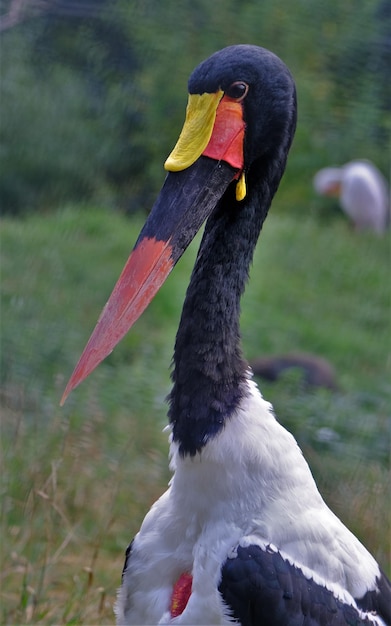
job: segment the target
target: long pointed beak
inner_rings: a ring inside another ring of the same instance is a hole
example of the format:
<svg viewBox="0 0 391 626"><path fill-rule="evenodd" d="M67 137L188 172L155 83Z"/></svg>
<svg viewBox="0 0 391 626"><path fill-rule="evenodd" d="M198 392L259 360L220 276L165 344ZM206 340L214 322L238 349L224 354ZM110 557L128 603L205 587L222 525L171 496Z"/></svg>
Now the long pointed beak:
<svg viewBox="0 0 391 626"><path fill-rule="evenodd" d="M169 174L112 293L80 358L67 385L61 400L61 406L71 391L82 382L113 349L138 318L153 298L174 266L190 243L229 185L238 176L238 170L224 162L220 162L201 156L192 166L181 172L173 172Z"/></svg>
<svg viewBox="0 0 391 626"><path fill-rule="evenodd" d="M243 168L243 147L245 126L241 104L225 96L222 91L200 95L192 94L189 98L184 127L177 143L164 166L169 172L156 202L127 262L67 385L61 400L61 406L71 391L82 382L113 349L135 322L153 298L203 223L210 214L232 181L236 179L236 197L239 201L246 195Z"/></svg>

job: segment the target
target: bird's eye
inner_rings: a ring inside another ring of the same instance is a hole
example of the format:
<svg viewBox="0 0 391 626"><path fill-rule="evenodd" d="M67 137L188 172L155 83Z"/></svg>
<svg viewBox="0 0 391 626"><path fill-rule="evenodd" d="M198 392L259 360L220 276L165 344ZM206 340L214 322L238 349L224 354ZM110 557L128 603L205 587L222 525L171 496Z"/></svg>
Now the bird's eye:
<svg viewBox="0 0 391 626"><path fill-rule="evenodd" d="M238 101L242 101L247 94L249 87L245 82L239 81L235 81L237 82L232 83L229 88L225 92L227 96Z"/></svg>

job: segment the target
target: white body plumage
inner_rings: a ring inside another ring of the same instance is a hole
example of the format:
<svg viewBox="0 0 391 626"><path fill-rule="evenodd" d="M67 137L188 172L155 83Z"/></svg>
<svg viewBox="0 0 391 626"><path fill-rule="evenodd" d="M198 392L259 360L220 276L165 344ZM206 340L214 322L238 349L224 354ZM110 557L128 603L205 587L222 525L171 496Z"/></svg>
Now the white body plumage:
<svg viewBox="0 0 391 626"><path fill-rule="evenodd" d="M289 561L301 567L305 575L328 588L344 602L356 606L353 597L362 597L369 589L373 589L379 572L378 564L357 539L330 510L320 496L308 466L293 436L278 423L273 414L271 405L263 399L253 381L249 380L247 396L235 415L227 421L223 430L194 457L180 457L176 444L171 444L171 467L175 471L169 488L149 511L134 541L116 607L118 624L231 624L228 611L218 591L222 566L237 544L253 543L263 546L274 544ZM193 578L192 593L186 608L179 617L171 618L169 608L173 587L180 574L191 571ZM373 618L373 624L384 624L379 618Z"/></svg>

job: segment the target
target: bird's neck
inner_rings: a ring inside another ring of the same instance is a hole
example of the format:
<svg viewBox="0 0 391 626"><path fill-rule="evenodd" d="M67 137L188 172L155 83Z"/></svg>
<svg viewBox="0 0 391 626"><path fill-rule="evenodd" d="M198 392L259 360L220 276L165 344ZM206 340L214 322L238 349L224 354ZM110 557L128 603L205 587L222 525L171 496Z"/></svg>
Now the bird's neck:
<svg viewBox="0 0 391 626"><path fill-rule="evenodd" d="M186 296L175 345L173 379L174 384L170 397L169 417L173 428L173 439L178 442L181 453L193 455L200 451L210 438L218 433L235 410L246 391L247 365L242 355L239 326L240 299L244 290L253 253L271 198L269 186L265 186L263 193L263 208L253 198L238 204L234 199L234 189L229 188L215 212L208 220Z"/></svg>

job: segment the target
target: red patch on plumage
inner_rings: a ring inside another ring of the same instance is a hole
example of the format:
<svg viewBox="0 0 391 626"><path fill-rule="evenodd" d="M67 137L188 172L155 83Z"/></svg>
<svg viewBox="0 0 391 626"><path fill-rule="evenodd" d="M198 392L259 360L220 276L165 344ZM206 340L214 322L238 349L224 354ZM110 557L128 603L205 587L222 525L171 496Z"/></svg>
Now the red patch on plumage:
<svg viewBox="0 0 391 626"><path fill-rule="evenodd" d="M172 618L176 617L182 614L182 613L186 607L191 594L192 588L192 576L187 573L183 573L179 578L173 587L173 591L171 600L170 611Z"/></svg>
<svg viewBox="0 0 391 626"><path fill-rule="evenodd" d="M212 134L208 144L203 153L203 155L219 161L222 160L228 163L233 167L242 171L244 162L243 150L245 127L245 123L243 119L243 110L241 104L224 95L218 106Z"/></svg>

